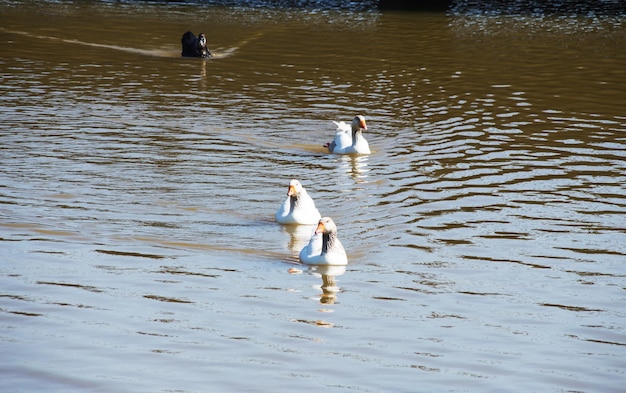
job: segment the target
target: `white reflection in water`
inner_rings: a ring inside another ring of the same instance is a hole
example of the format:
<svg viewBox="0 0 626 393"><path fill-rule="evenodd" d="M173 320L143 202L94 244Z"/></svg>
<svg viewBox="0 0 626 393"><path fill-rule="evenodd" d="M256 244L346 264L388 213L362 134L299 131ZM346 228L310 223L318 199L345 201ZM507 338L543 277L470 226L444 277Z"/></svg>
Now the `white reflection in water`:
<svg viewBox="0 0 626 393"><path fill-rule="evenodd" d="M369 157L362 155L340 155L341 165L342 169L352 178L355 183L362 183L368 181L368 165L368 161Z"/></svg>
<svg viewBox="0 0 626 393"><path fill-rule="evenodd" d="M289 235L288 249L292 251L292 255L297 257L301 249L307 245L311 237L314 233L316 226L306 225L281 225L283 231Z"/></svg>
<svg viewBox="0 0 626 393"><path fill-rule="evenodd" d="M322 292L319 300L321 304L332 305L337 301L337 296L341 289L338 285L335 278L342 275L346 272L346 266L309 266L309 272L314 275L321 278L322 282L320 288Z"/></svg>

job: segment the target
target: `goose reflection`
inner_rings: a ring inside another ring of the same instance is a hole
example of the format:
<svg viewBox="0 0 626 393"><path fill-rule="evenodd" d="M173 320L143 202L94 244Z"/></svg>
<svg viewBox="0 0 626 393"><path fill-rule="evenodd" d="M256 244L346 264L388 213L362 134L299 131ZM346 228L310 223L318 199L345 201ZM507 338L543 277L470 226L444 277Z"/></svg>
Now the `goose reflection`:
<svg viewBox="0 0 626 393"><path fill-rule="evenodd" d="M366 181L364 180L367 176L366 173L370 171L367 168L367 162L370 156L359 155L361 156L349 155L342 155L341 158L342 169L349 174L352 179L357 183Z"/></svg>
<svg viewBox="0 0 626 393"><path fill-rule="evenodd" d="M323 266L317 265L319 266L309 266L309 272L314 275L321 277L322 281L320 288L322 291L319 302L327 305L336 303L337 295L340 291L340 287L337 286L335 277L342 275L346 272L346 266L328 266L330 265Z"/></svg>
<svg viewBox="0 0 626 393"><path fill-rule="evenodd" d="M311 225L289 225L285 226L282 226L282 230L287 233L290 237L288 247L294 254L297 257L301 249L305 247L308 243L315 230L315 226Z"/></svg>

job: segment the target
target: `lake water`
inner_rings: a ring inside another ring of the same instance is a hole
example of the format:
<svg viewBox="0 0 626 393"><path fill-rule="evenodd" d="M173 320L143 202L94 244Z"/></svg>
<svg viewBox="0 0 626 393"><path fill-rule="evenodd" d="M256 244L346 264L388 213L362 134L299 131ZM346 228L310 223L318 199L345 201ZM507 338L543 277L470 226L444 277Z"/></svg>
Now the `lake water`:
<svg viewBox="0 0 626 393"><path fill-rule="evenodd" d="M136 2L2 1L0 8L0 388L4 392L287 392L319 390L345 392L622 392L626 377L626 21L624 15L464 12L431 14L380 12L362 6L282 8ZM350 260L347 268L311 269L299 264L297 254L313 228L282 228L273 218L293 177L301 181L323 214L333 217ZM366 116L372 155L356 157L328 155L322 146L334 133L333 120L350 121L356 113ZM206 32L214 59L180 59L180 38L185 31Z"/></svg>

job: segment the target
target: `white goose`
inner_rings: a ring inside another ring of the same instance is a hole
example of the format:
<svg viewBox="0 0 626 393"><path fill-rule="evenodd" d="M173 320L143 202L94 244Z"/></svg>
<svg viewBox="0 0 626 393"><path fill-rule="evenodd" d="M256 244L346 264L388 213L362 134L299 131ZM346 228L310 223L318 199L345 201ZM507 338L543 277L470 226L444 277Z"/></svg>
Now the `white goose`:
<svg viewBox="0 0 626 393"><path fill-rule="evenodd" d="M295 179L290 181L287 197L285 201L277 211L275 215L276 221L281 224L290 224L313 225L317 223L321 216L315 205L313 200L298 180Z"/></svg>
<svg viewBox="0 0 626 393"><path fill-rule="evenodd" d="M333 122L338 127L335 135L333 141L325 145L328 149L330 153L339 154L369 154L371 153L368 142L362 135L362 131L367 129L366 123L364 117L361 115L356 115L352 121L351 126L344 122Z"/></svg>
<svg viewBox="0 0 626 393"><path fill-rule="evenodd" d="M311 265L347 265L348 262L346 253L342 245L337 236L337 228L333 220L329 217L322 217L319 221L318 225L308 244L300 252L299 257L302 262Z"/></svg>

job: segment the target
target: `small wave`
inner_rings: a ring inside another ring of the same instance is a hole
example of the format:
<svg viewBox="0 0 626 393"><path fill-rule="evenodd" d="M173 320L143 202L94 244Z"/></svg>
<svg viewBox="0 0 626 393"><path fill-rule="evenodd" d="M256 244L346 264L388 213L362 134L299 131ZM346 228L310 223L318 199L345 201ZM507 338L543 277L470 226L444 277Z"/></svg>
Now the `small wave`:
<svg viewBox="0 0 626 393"><path fill-rule="evenodd" d="M135 54L147 56L166 58L181 58L180 50L162 49L144 49L114 45L103 44L83 41L75 39L67 39L51 36L39 35L35 35L36 38L42 40L52 40L66 43L86 46L99 48L103 48ZM262 33L258 33L230 47L211 50L212 54L212 59L226 58L234 55L241 47L246 45L262 36ZM0 31L7 33L29 36L33 34L22 31L8 30L0 27Z"/></svg>
<svg viewBox="0 0 626 393"><path fill-rule="evenodd" d="M149 50L113 45L102 44L82 41L74 39L65 39L52 36L34 35L35 38L42 40L51 40L80 45L93 47L113 49L114 50L143 55L159 57L176 58L180 57L179 52L165 49L153 49ZM0 27L0 30L6 33L29 36L34 36L30 33L22 31L8 30Z"/></svg>

